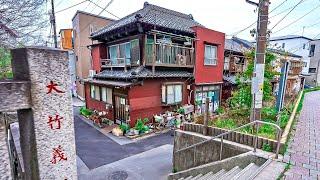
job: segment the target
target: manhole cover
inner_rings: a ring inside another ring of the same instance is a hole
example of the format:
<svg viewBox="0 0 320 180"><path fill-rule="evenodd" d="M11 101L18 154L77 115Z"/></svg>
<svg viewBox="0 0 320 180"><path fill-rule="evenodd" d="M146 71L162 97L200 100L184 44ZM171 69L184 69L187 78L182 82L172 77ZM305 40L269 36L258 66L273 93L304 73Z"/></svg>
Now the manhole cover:
<svg viewBox="0 0 320 180"><path fill-rule="evenodd" d="M127 172L123 171L116 171L112 172L108 177L108 180L126 180L128 176Z"/></svg>

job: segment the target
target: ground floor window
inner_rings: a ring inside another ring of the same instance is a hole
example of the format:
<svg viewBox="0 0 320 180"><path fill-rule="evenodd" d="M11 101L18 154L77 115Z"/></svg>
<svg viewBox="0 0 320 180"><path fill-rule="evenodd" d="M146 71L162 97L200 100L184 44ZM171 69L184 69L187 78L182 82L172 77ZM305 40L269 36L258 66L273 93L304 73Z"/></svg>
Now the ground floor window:
<svg viewBox="0 0 320 180"><path fill-rule="evenodd" d="M174 104L178 104L182 102L182 84L165 84L163 85L162 86L162 103L165 104L170 105Z"/></svg>
<svg viewBox="0 0 320 180"><path fill-rule="evenodd" d="M196 87L196 91L195 104L197 105L197 109L200 113L204 112L205 106L205 102L207 97L209 97L210 101L209 102L209 111L211 112L215 112L220 105L220 85L207 85L203 86L198 86Z"/></svg>
<svg viewBox="0 0 320 180"><path fill-rule="evenodd" d="M90 96L91 98L96 100L106 102L104 103L112 104L112 89L110 88L94 85L90 85Z"/></svg>

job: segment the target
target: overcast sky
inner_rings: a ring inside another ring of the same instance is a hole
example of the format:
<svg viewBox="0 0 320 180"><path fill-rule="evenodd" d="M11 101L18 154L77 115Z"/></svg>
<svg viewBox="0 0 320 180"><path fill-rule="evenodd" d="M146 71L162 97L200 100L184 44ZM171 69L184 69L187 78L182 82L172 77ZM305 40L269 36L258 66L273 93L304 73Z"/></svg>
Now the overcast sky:
<svg viewBox="0 0 320 180"><path fill-rule="evenodd" d="M195 20L208 28L223 32L227 35L231 35L255 22L257 18L256 8L252 5L246 3L245 0L147 0L150 3L187 14L192 14ZM283 21L272 30L274 32L271 36L277 36L293 34L302 35L303 31L303 26L305 26L304 35L308 37L313 38L320 33L320 0L304 0L301 4L294 9ZM82 4L56 14L57 31L62 28L69 28L73 26L71 20L77 10L80 10L97 14L101 13L101 9L88 1ZM121 18L142 8L145 0L114 0L112 4L106 9ZM275 16L270 19L269 30L283 17L289 12L291 8L301 0L271 0L270 9L269 11L271 16ZM83 1L84 0L55 0L55 10L58 11ZM236 35L239 37L249 40L253 40L249 32L252 29L257 25L255 25L248 29ZM110 0L91 0L103 7L105 7ZM288 24L295 21L312 10L315 9L312 12L293 24L287 27ZM117 18L105 12L100 15L115 19ZM284 4L271 12L276 7L284 1ZM49 3L46 9L50 10L51 8ZM256 2L259 0L253 0Z"/></svg>

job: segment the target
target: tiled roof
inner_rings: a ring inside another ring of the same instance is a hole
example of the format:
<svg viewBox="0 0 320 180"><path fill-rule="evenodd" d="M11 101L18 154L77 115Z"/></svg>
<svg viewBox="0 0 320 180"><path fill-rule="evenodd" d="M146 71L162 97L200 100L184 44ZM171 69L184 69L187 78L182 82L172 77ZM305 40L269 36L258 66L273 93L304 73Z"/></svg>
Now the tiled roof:
<svg viewBox="0 0 320 180"><path fill-rule="evenodd" d="M161 7L154 5L145 2L143 8L119 20L115 21L111 23L105 27L98 30L91 35L93 38L111 31L124 26L132 23L139 22L143 23L171 29L190 33L194 33L191 27L196 26L203 26L197 22L193 19L192 15L188 15Z"/></svg>
<svg viewBox="0 0 320 180"><path fill-rule="evenodd" d="M225 50L228 50L236 52L242 53L245 51L247 51L254 47L254 44L246 40L235 37L231 38L233 39L226 39L225 42ZM281 55L286 55L292 57L301 58L303 57L292 53L283 51L284 50L274 49L268 48L268 51Z"/></svg>
<svg viewBox="0 0 320 180"><path fill-rule="evenodd" d="M254 45L250 42L246 40L234 37L231 39L226 39L225 42L225 50L228 50L236 52L243 53L245 51L246 51L250 50L253 46Z"/></svg>
<svg viewBox="0 0 320 180"><path fill-rule="evenodd" d="M142 66L134 68L133 68L125 72L126 71L120 70L105 70L95 75L94 78L101 79L126 79L145 78L166 78L185 77L193 77L193 73L183 70L156 70L154 75L153 73L152 75L152 71Z"/></svg>

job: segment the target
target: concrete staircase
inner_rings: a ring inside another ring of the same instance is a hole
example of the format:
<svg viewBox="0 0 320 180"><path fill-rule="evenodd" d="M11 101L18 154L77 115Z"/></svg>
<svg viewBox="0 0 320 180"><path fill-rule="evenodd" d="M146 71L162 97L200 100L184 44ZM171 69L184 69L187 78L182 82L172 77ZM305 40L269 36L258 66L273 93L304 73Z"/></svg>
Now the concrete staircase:
<svg viewBox="0 0 320 180"><path fill-rule="evenodd" d="M244 168L243 169L238 166L235 167L228 171L229 170L222 169L216 173L214 173L211 171L205 174L198 174L197 176L193 177L194 176L190 176L183 178L178 179L181 180L217 180L221 179L232 180L247 180L254 179L255 175L256 175L263 169L264 165L260 166L254 163L251 163ZM271 161L266 161L266 163L269 163Z"/></svg>
<svg viewBox="0 0 320 180"><path fill-rule="evenodd" d="M220 161L210 163L202 165L182 171L176 173L172 173L168 176L168 180L228 180L245 180L260 179L264 179L263 177L269 177L265 175L265 173L262 178L260 175L262 171L268 169L267 171L275 171L271 169L280 167L278 166L269 166L275 163L272 159L266 158L260 156L256 156L253 152L249 152L243 154ZM275 177L271 179L276 179Z"/></svg>

